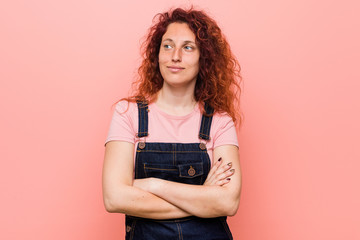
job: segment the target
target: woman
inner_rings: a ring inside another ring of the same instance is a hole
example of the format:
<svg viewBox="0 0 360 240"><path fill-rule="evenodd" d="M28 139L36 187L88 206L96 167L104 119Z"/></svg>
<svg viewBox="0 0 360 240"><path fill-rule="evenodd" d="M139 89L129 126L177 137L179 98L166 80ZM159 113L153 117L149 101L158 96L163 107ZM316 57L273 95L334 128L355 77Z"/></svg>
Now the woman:
<svg viewBox="0 0 360 240"><path fill-rule="evenodd" d="M107 140L103 172L103 189L104 203L108 212L126 213L126 239L233 239L226 221L226 216L232 216L237 212L240 195L241 178L236 131L234 122L236 118L235 106L240 90L237 82L240 78L239 72L240 68L217 24L202 11L178 9L157 15L157 21L150 29L144 48L144 59L139 69L139 78L136 92L134 96L119 102L114 113Z"/></svg>

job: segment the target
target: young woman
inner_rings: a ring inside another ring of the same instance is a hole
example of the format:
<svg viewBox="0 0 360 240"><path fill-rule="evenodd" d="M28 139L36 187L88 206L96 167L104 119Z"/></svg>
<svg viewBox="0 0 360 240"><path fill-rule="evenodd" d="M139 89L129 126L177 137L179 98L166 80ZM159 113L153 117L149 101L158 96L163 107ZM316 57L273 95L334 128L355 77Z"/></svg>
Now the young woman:
<svg viewBox="0 0 360 240"><path fill-rule="evenodd" d="M139 69L139 77L135 94L131 97L117 103L106 142L106 150L103 171L103 191L104 203L107 211L126 214L126 239L144 240L175 239L194 239L198 240L233 239L225 217L234 215L238 209L241 185L241 178L235 122L237 116L235 107L239 99L240 68L216 22L203 12L192 9L188 10L179 8L157 15L157 21L150 29L147 39L144 44L144 59Z"/></svg>

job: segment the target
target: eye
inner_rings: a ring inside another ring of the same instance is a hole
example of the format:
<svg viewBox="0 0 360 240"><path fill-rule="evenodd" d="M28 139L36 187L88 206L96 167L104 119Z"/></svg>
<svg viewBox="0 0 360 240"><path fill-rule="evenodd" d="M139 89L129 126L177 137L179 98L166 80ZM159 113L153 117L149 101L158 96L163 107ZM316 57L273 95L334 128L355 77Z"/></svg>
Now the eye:
<svg viewBox="0 0 360 240"><path fill-rule="evenodd" d="M189 45L188 45L184 47L186 51L187 50L193 50L195 48Z"/></svg>
<svg viewBox="0 0 360 240"><path fill-rule="evenodd" d="M164 44L163 47L166 49L171 49L172 47L172 46L168 44Z"/></svg>

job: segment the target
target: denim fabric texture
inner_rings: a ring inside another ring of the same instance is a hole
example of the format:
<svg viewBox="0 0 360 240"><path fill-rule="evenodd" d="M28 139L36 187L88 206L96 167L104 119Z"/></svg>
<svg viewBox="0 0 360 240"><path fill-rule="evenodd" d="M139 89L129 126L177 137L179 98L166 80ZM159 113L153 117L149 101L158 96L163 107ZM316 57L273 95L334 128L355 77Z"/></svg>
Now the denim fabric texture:
<svg viewBox="0 0 360 240"><path fill-rule="evenodd" d="M137 137L141 138L142 137L148 136L148 104L145 102L137 102L139 119Z"/></svg>
<svg viewBox="0 0 360 240"><path fill-rule="evenodd" d="M206 179L211 166L210 159L206 149L199 140L199 143L152 143L146 142L137 145L135 161L135 179L153 177L186 184L202 185ZM126 240L176 240L229 240L233 239L225 217L207 218L190 217L178 219L157 220L135 217L126 215ZM143 137L148 135L148 112L146 103L138 103L139 121L138 137ZM202 118L199 135L200 139L207 140L209 139L212 116L208 116L214 111L209 107L205 105L206 114Z"/></svg>
<svg viewBox="0 0 360 240"><path fill-rule="evenodd" d="M203 115L202 118L199 134L199 138L201 139L208 140L210 139L210 130L212 119L212 115L214 111L208 104L205 104L204 108L207 116Z"/></svg>

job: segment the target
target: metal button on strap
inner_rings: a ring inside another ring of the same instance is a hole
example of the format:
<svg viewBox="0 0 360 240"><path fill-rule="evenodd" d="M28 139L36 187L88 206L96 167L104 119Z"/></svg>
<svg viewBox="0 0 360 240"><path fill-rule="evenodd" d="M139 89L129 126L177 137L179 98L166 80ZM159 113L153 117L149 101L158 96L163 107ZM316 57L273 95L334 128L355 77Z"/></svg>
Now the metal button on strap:
<svg viewBox="0 0 360 240"><path fill-rule="evenodd" d="M190 167L188 171L189 176L194 176L196 172L194 168L191 166Z"/></svg>
<svg viewBox="0 0 360 240"><path fill-rule="evenodd" d="M201 150L205 150L206 148L206 144L204 143L200 143L199 146Z"/></svg>
<svg viewBox="0 0 360 240"><path fill-rule="evenodd" d="M145 147L145 142L139 142L138 146L140 149L144 149Z"/></svg>

